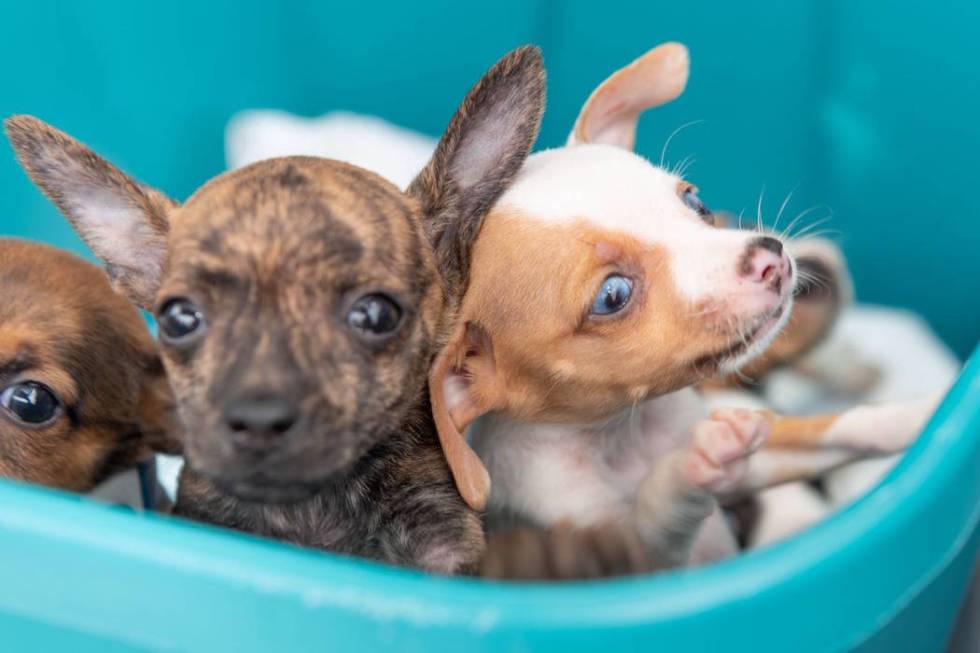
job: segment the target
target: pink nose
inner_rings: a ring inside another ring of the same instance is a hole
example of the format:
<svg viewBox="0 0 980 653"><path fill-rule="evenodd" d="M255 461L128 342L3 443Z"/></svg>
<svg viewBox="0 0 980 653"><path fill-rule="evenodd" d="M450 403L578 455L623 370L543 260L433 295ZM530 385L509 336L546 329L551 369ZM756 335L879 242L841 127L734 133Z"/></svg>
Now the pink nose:
<svg viewBox="0 0 980 653"><path fill-rule="evenodd" d="M739 262L738 267L739 276L747 281L760 284L777 293L781 291L784 279L788 276L790 265L788 257L784 253L782 243L778 240L769 236L757 238L749 242L745 252Z"/></svg>

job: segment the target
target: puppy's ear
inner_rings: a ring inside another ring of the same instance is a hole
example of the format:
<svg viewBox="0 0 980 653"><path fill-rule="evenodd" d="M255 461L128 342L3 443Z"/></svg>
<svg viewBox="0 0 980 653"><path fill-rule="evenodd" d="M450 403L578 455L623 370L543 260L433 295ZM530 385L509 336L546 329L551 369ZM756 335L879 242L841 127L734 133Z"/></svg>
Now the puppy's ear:
<svg viewBox="0 0 980 653"><path fill-rule="evenodd" d="M433 414L441 445L460 493L468 505L478 511L484 508L490 493L490 477L480 459L467 443L463 434L471 422L481 415L495 408L501 394L490 335L482 328L471 322L457 326L448 344L436 358L429 375L429 388Z"/></svg>
<svg viewBox="0 0 980 653"><path fill-rule="evenodd" d="M843 252L834 242L824 238L814 237L787 240L787 248L796 260L800 281L796 301L823 300L834 305L836 311L851 303L854 295L853 284Z"/></svg>
<svg viewBox="0 0 980 653"><path fill-rule="evenodd" d="M569 145L588 143L608 144L629 150L634 149L637 122L641 113L648 109L674 100L683 92L688 78L689 61L687 48L679 43L664 43L648 52L625 67L617 71L596 88L582 108L568 140Z"/></svg>
<svg viewBox="0 0 980 653"><path fill-rule="evenodd" d="M31 116L16 116L5 120L5 129L20 162L32 180L61 211L93 252L104 261L115 286L135 303L145 308L152 306L165 261L168 224L167 212L177 205L160 192L139 184L70 136Z"/></svg>
<svg viewBox="0 0 980 653"><path fill-rule="evenodd" d="M439 268L449 297L458 299L465 287L468 275L470 251L485 215L509 184L528 155L536 138L544 108L545 96L545 75L539 48L524 46L509 53L494 65L467 94L443 135L431 160L409 187L407 193L420 201L426 233L434 248Z"/></svg>

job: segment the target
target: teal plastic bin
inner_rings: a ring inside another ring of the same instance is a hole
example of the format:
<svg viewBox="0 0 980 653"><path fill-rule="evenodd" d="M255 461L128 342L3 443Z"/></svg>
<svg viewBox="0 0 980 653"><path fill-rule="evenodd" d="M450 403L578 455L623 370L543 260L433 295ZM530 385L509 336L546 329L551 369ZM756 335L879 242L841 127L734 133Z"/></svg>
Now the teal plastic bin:
<svg viewBox="0 0 980 653"><path fill-rule="evenodd" d="M540 145L560 144L589 91L612 71L662 40L682 40L692 49L692 79L685 97L643 119L638 149L656 159L667 135L684 122L704 120L675 137L667 159L698 158L690 174L711 207L753 211L764 187L764 215L771 218L791 189L790 216L814 205L830 207L834 218L824 226L839 232L862 299L916 309L963 358L980 337L980 193L975 193L980 145L980 91L976 73L980 4L972 1L894 2L629 3L582 1L419 2L362 6L316 2L178 2L156 5L115 1L95 3L11 2L2 7L0 114L34 113L87 142L128 171L180 198L223 168L222 128L234 111L272 106L311 116L337 108L377 114L403 125L438 135L467 88L504 51L528 41L542 45L550 77L549 104ZM523 650L940 651L946 644L980 541L980 353L974 356L920 440L883 484L845 511L789 542L708 568L602 583L519 586L425 576L372 563L302 550L159 516L139 516L55 492L0 482L0 649L14 651L198 650L203 651ZM8 153L0 158L0 231L85 251L62 219L26 179Z"/></svg>

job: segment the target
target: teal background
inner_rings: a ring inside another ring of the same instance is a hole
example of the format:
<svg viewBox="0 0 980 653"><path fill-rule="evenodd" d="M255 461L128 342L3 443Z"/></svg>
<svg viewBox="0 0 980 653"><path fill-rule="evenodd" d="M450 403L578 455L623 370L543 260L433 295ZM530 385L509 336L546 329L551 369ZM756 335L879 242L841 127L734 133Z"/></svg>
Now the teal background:
<svg viewBox="0 0 980 653"><path fill-rule="evenodd" d="M440 133L461 97L482 71L508 49L530 41L542 45L550 77L549 104L538 147L560 145L589 91L611 72L663 40L680 40L692 49L692 74L687 93L678 102L647 114L640 127L639 150L657 161L665 138L681 124L703 119L674 138L667 160L697 159L689 174L710 206L753 215L764 188L763 216L771 223L786 195L796 189L780 224L809 207L818 207L802 224L833 214L825 225L845 247L862 300L911 307L921 312L962 357L980 338L980 284L974 260L980 248L980 193L975 192L980 161L980 44L980 4L974 0L922 2L819 0L788 2L629 2L581 0L505 0L471 3L442 1L374 3L223 1L153 3L112 0L98 2L4 1L0 23L0 115L31 112L83 140L131 173L181 199L223 168L222 129L230 115L243 108L274 107L312 116L337 108L368 112L434 135ZM9 155L0 157L0 233L29 236L82 250L66 223L27 181Z"/></svg>
<svg viewBox="0 0 980 653"><path fill-rule="evenodd" d="M771 223L788 192L797 189L781 222L814 205L813 220L834 211L828 224L846 250L861 299L918 309L958 353L966 357L980 336L980 193L976 192L980 154L980 4L973 0L920 2L821 0L790 2L616 2L609 0L375 3L279 2L57 2L43 0L0 4L0 115L30 112L70 132L142 180L182 199L223 167L222 127L234 111L274 106L310 116L338 108L370 113L437 135L468 87L506 50L529 41L542 45L550 77L549 104L538 147L560 145L587 93L608 74L663 40L681 40L692 49L692 75L688 91L678 102L650 113L642 122L638 148L656 161L667 136L684 122L704 120L675 137L667 159L698 158L689 174L710 206L752 215L764 187L763 215ZM559 650L672 650L793 651L940 651L977 549L980 489L980 361L974 360L919 444L887 482L848 511L785 544L709 569L604 584L522 588L440 579L286 547L155 517L136 517L54 493L0 483L0 646L14 650L361 650L524 649L552 646ZM11 154L0 154L0 231L83 250L64 221L18 170Z"/></svg>

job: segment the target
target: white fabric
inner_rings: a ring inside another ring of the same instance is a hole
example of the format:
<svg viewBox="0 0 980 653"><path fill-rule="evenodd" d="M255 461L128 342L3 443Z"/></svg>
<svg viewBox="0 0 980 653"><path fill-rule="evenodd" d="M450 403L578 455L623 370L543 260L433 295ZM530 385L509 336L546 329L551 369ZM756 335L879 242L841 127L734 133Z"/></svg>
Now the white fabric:
<svg viewBox="0 0 980 653"><path fill-rule="evenodd" d="M229 168L237 168L263 159L291 155L317 156L341 160L378 173L404 189L431 157L437 141L429 136L398 127L379 118L343 112L333 112L318 118L305 118L275 110L251 110L234 115L227 125L225 135L226 162Z"/></svg>

